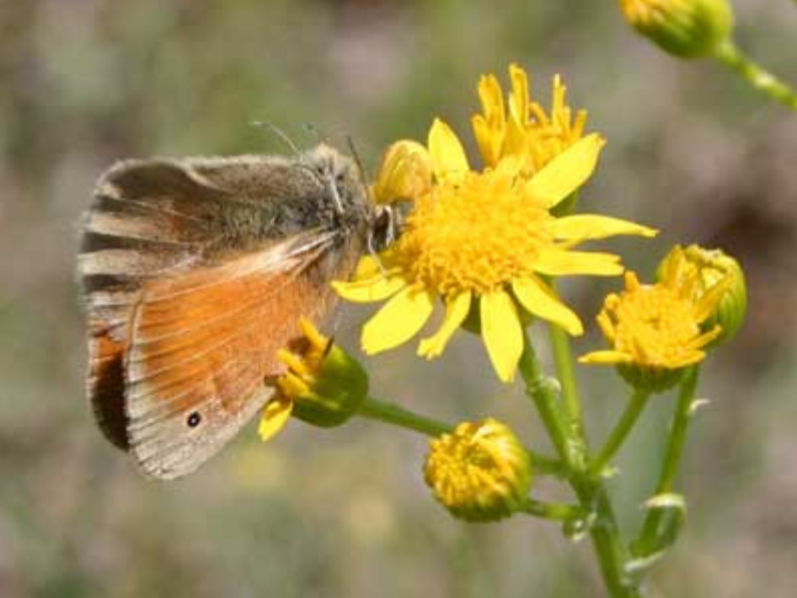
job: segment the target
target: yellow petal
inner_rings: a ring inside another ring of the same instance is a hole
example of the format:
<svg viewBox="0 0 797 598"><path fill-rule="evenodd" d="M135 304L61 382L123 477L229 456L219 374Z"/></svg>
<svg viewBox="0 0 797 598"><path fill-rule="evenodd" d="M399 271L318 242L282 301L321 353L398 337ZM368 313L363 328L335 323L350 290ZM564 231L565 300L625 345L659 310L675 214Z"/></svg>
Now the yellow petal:
<svg viewBox="0 0 797 598"><path fill-rule="evenodd" d="M434 295L426 290L420 290L414 287L406 287L383 306L376 315L364 325L361 339L363 350L369 355L393 348L404 343L414 336L423 326L431 315L434 305Z"/></svg>
<svg viewBox="0 0 797 598"><path fill-rule="evenodd" d="M447 344L451 337L461 325L468 315L471 304L471 292L464 292L449 300L446 306L446 316L439 330L432 336L421 341L418 351L418 355L431 359L442 354Z"/></svg>
<svg viewBox="0 0 797 598"><path fill-rule="evenodd" d="M437 179L441 180L449 176L460 176L469 170L468 162L462 144L452 129L440 119L435 119L429 134L428 142L433 172Z"/></svg>
<svg viewBox="0 0 797 598"><path fill-rule="evenodd" d="M262 441L267 441L279 432L287 422L291 414L293 405L293 401L281 395L277 395L268 402L264 408L258 428L258 433Z"/></svg>
<svg viewBox="0 0 797 598"><path fill-rule="evenodd" d="M360 258L351 281L366 281L379 276L383 276L386 271L389 275L398 271L396 255L398 248L394 245L384 250L377 254L367 254Z"/></svg>
<svg viewBox="0 0 797 598"><path fill-rule="evenodd" d="M381 301L392 296L402 289L407 286L408 282L405 278L399 275L389 275L372 278L370 280L350 282L334 281L331 284L337 294L349 301L357 303L368 303Z"/></svg>
<svg viewBox="0 0 797 598"><path fill-rule="evenodd" d="M500 380L507 383L512 381L523 350L523 333L516 307L510 295L502 290L498 290L483 295L480 300L480 309L482 334L487 351L494 368Z"/></svg>
<svg viewBox="0 0 797 598"><path fill-rule="evenodd" d="M500 149L503 142L504 132L504 126L493 128L488 123L482 115L478 114L473 116L471 120L473 131L479 147L480 153L486 166L493 166L498 163L500 156Z"/></svg>
<svg viewBox="0 0 797 598"><path fill-rule="evenodd" d="M529 102L529 80L527 72L524 69L513 63L509 68L511 82L510 107L513 115L521 125L525 125L528 118Z"/></svg>
<svg viewBox="0 0 797 598"><path fill-rule="evenodd" d="M531 313L543 319L558 325L570 334L576 336L583 334L583 326L578 316L563 303L550 288L537 278L514 280L512 286L515 295L522 305Z"/></svg>
<svg viewBox="0 0 797 598"><path fill-rule="evenodd" d="M623 268L617 255L598 252L588 252L570 251L562 249L550 249L542 252L535 258L533 266L534 270L540 273L552 276L573 275L613 276L623 273Z"/></svg>
<svg viewBox="0 0 797 598"><path fill-rule="evenodd" d="M493 74L481 76L478 86L478 93L484 116L491 126L504 122L505 118L505 111L501 87L497 78Z"/></svg>
<svg viewBox="0 0 797 598"><path fill-rule="evenodd" d="M585 364L607 365L611 365L623 363L630 363L634 361L633 357L626 353L610 350L604 350L600 351L595 351L584 355L578 358L578 362Z"/></svg>
<svg viewBox="0 0 797 598"><path fill-rule="evenodd" d="M587 181L595 169L600 151L606 141L597 134L591 134L578 141L550 162L528 181L525 190L548 208L552 208L571 194Z"/></svg>
<svg viewBox="0 0 797 598"><path fill-rule="evenodd" d="M646 237L653 237L659 232L655 229L621 219L596 215L582 214L571 216L561 217L552 222L549 227L556 239L567 240L580 240L599 239L619 235L636 235Z"/></svg>
<svg viewBox="0 0 797 598"><path fill-rule="evenodd" d="M523 125L513 114L507 122L506 133L501 151L503 156L511 155L518 156L526 156L529 152L530 137Z"/></svg>
<svg viewBox="0 0 797 598"><path fill-rule="evenodd" d="M502 178L513 179L520 173L524 166L524 162L522 157L518 155L509 155L502 158L495 168L495 173L497 177Z"/></svg>

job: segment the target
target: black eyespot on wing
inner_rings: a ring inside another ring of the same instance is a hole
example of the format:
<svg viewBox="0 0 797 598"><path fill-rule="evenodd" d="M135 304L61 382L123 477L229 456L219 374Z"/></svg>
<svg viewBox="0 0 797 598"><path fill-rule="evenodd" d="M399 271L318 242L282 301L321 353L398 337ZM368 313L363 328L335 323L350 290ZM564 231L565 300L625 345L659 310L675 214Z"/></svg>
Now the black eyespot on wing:
<svg viewBox="0 0 797 598"><path fill-rule="evenodd" d="M190 428L195 428L202 422L202 417L200 413L195 411L188 415L186 422Z"/></svg>

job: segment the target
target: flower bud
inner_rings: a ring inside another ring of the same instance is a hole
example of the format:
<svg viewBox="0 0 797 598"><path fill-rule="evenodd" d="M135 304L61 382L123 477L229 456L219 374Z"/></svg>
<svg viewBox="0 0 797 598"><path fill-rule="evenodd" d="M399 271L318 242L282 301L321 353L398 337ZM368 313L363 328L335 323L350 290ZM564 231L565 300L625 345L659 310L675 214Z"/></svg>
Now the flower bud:
<svg viewBox="0 0 797 598"><path fill-rule="evenodd" d="M424 476L436 499L457 518L475 522L494 521L508 516L525 504L532 480L531 465L527 451L509 428L496 420L490 418L478 423L460 423L452 433L445 434L430 442L430 449L424 468Z"/></svg>
<svg viewBox="0 0 797 598"><path fill-rule="evenodd" d="M663 259L657 270L657 276L661 281L668 276L673 276L682 281L692 277L698 282L693 287L693 301L697 302L710 293L720 292L720 297L714 309L702 325L704 330L709 330L718 324L722 328L722 332L713 342L711 346L723 344L732 339L743 324L747 309L747 291L743 270L737 261L720 250L708 250L695 244L684 248L677 246Z"/></svg>
<svg viewBox="0 0 797 598"><path fill-rule="evenodd" d="M640 33L650 39L667 52L679 57L692 58L706 56L714 51L729 38L733 25L733 12L727 0L619 0L620 6L628 22Z"/></svg>
<svg viewBox="0 0 797 598"><path fill-rule="evenodd" d="M377 203L390 203L397 200L414 200L431 189L432 181L431 161L427 150L422 144L409 140L402 140L392 144L384 155L377 179L372 188L373 197Z"/></svg>
<svg viewBox="0 0 797 598"><path fill-rule="evenodd" d="M265 408L259 430L262 439L267 440L283 427L290 415L318 427L332 427L344 423L357 412L368 394L369 383L367 374L360 364L328 338L317 331L309 321L302 319L300 325L304 334L296 349L279 351L278 356L289 368L288 372L276 381L277 392Z"/></svg>
<svg viewBox="0 0 797 598"><path fill-rule="evenodd" d="M706 349L722 332L720 325L706 326L705 322L714 313L721 298L722 286L703 293L698 292L699 280L694 270L683 270L684 257L675 252L673 263L666 268L662 280L653 285L641 284L634 272L627 271L625 275L625 290L620 293L611 293L605 299L603 309L596 319L611 348L607 350L594 351L579 358L580 363L615 365L621 376L635 388L662 393L681 380L685 368L701 362L705 359Z"/></svg>

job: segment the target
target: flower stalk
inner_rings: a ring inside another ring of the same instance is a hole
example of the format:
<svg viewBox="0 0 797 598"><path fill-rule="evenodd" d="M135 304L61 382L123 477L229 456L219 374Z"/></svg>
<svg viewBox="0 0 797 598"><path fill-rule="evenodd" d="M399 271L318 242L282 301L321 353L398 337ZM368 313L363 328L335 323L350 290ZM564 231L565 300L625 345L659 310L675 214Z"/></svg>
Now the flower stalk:
<svg viewBox="0 0 797 598"><path fill-rule="evenodd" d="M688 369L681 384L679 395L663 460L654 495L659 496L672 492L673 486L685 447L688 428L694 411L694 399L700 370L696 366ZM639 537L633 544L634 553L639 556L644 556L657 551L657 541L661 524L665 514L665 509L659 508L650 508L644 520Z"/></svg>
<svg viewBox="0 0 797 598"><path fill-rule="evenodd" d="M601 476L607 466L621 448L646 406L651 393L647 388L636 388L618 423L610 434L609 438L596 457L592 460L589 468L592 475Z"/></svg>
<svg viewBox="0 0 797 598"><path fill-rule="evenodd" d="M526 385L526 392L534 401L543 424L564 463L571 469L570 483L584 512L594 515L594 520L588 530L606 585L614 598L635 598L641 595L625 572L625 564L631 558L623 543L611 502L600 478L586 472L586 440L579 427L568 425L556 389L558 385L544 375L529 340L525 337L525 346L519 369Z"/></svg>
<svg viewBox="0 0 797 598"><path fill-rule="evenodd" d="M748 57L729 38L714 51L714 58L722 64L730 68L740 75L750 86L761 93L797 112L797 92L782 80L766 70Z"/></svg>
<svg viewBox="0 0 797 598"><path fill-rule="evenodd" d="M432 437L436 437L451 432L454 426L408 410L394 403L372 397L368 397L361 406L356 415L364 418L413 431ZM563 477L568 474L562 463L554 458L526 448L533 469L538 474Z"/></svg>

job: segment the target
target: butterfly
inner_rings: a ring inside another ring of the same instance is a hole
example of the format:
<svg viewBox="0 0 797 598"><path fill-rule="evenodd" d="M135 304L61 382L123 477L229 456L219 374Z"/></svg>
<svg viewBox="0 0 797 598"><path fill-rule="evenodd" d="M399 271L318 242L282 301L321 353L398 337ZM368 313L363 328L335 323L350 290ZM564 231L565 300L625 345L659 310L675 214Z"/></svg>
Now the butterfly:
<svg viewBox="0 0 797 598"><path fill-rule="evenodd" d="M329 281L349 278L364 251L377 251L392 243L398 232L394 210L372 203L357 161L324 144L291 157L255 155L219 158L124 160L99 177L92 203L83 220L77 267L88 319L88 358L87 390L99 428L110 442L131 454L145 475L168 480L189 474L217 452L263 407L274 391L270 383L286 370L275 354L299 338L298 321L301 315L319 324L336 303Z"/></svg>

